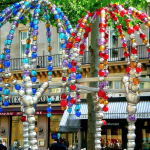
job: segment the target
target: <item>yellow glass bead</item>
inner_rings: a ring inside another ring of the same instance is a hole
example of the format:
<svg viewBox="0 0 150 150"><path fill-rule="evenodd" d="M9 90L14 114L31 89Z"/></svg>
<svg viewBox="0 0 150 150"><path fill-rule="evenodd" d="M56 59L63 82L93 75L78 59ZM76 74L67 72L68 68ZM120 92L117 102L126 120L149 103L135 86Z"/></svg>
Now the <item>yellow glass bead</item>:
<svg viewBox="0 0 150 150"><path fill-rule="evenodd" d="M79 28L79 32L83 32L83 29L81 28Z"/></svg>
<svg viewBox="0 0 150 150"><path fill-rule="evenodd" d="M143 40L143 44L147 44L148 43L148 39L146 38L144 39Z"/></svg>
<svg viewBox="0 0 150 150"><path fill-rule="evenodd" d="M4 65L2 64L0 64L0 68L4 68Z"/></svg>
<svg viewBox="0 0 150 150"><path fill-rule="evenodd" d="M20 9L20 12L23 13L25 11L22 9Z"/></svg>
<svg viewBox="0 0 150 150"><path fill-rule="evenodd" d="M105 18L106 16L106 14L100 14L100 16Z"/></svg>
<svg viewBox="0 0 150 150"><path fill-rule="evenodd" d="M141 15L141 13L142 12L138 11L136 13L137 16Z"/></svg>
<svg viewBox="0 0 150 150"><path fill-rule="evenodd" d="M60 19L56 19L56 23L59 23L60 21Z"/></svg>
<svg viewBox="0 0 150 150"><path fill-rule="evenodd" d="M69 68L68 73L71 73L71 69L70 70Z"/></svg>
<svg viewBox="0 0 150 150"><path fill-rule="evenodd" d="M89 23L90 28L93 24L91 23Z"/></svg>
<svg viewBox="0 0 150 150"><path fill-rule="evenodd" d="M61 107L61 110L64 110L62 111L66 110L67 107Z"/></svg>
<svg viewBox="0 0 150 150"><path fill-rule="evenodd" d="M126 48L125 46L123 49L124 52L127 52L128 50L127 46Z"/></svg>
<svg viewBox="0 0 150 150"><path fill-rule="evenodd" d="M51 9L52 5L53 4L48 4L48 8Z"/></svg>
<svg viewBox="0 0 150 150"><path fill-rule="evenodd" d="M124 33L122 33L118 36L121 38L124 38L125 34L124 36Z"/></svg>
<svg viewBox="0 0 150 150"><path fill-rule="evenodd" d="M150 27L150 21L147 21L146 24L147 27Z"/></svg>
<svg viewBox="0 0 150 150"><path fill-rule="evenodd" d="M20 98L20 101L22 101L22 98Z"/></svg>
<svg viewBox="0 0 150 150"><path fill-rule="evenodd" d="M74 43L75 41L74 37L70 37L69 39L69 43L70 42Z"/></svg>
<svg viewBox="0 0 150 150"><path fill-rule="evenodd" d="M47 48L48 51L51 51L52 49L51 45L50 47L49 45Z"/></svg>
<svg viewBox="0 0 150 150"><path fill-rule="evenodd" d="M28 38L26 41L27 44L30 44L31 42L30 38L29 40Z"/></svg>
<svg viewBox="0 0 150 150"><path fill-rule="evenodd" d="M37 36L33 36L33 38L32 36L33 40L37 40Z"/></svg>
<svg viewBox="0 0 150 150"><path fill-rule="evenodd" d="M130 62L130 65L128 65L132 68L136 68L137 67L137 63L135 62Z"/></svg>
<svg viewBox="0 0 150 150"><path fill-rule="evenodd" d="M101 97L98 101L100 105L101 104L104 103L104 99L102 98Z"/></svg>
<svg viewBox="0 0 150 150"><path fill-rule="evenodd" d="M99 51L104 51L105 50L105 46L104 45L100 45L99 47Z"/></svg>
<svg viewBox="0 0 150 150"><path fill-rule="evenodd" d="M88 22L86 21L88 20L84 19L81 21L86 24Z"/></svg>
<svg viewBox="0 0 150 150"><path fill-rule="evenodd" d="M134 10L133 10L132 14L134 18L135 17L137 16L136 13L138 11Z"/></svg>
<svg viewBox="0 0 150 150"><path fill-rule="evenodd" d="M108 101L104 101L104 104L105 106L108 105Z"/></svg>
<svg viewBox="0 0 150 150"><path fill-rule="evenodd" d="M46 23L46 27L49 28L50 26L50 24L48 23Z"/></svg>
<svg viewBox="0 0 150 150"><path fill-rule="evenodd" d="M150 22L150 17L148 17L147 18Z"/></svg>
<svg viewBox="0 0 150 150"><path fill-rule="evenodd" d="M5 78L4 81L8 83L9 81L10 80Z"/></svg>
<svg viewBox="0 0 150 150"><path fill-rule="evenodd" d="M25 14L28 14L28 12L29 11L25 10Z"/></svg>
<svg viewBox="0 0 150 150"><path fill-rule="evenodd" d="M104 65L107 65L108 63L108 61L106 59L104 62Z"/></svg>
<svg viewBox="0 0 150 150"><path fill-rule="evenodd" d="M134 78L133 81L134 85L138 85L140 83L140 79L138 78Z"/></svg>
<svg viewBox="0 0 150 150"><path fill-rule="evenodd" d="M100 63L98 67L100 70L104 69L104 64L102 64Z"/></svg>
<svg viewBox="0 0 150 150"><path fill-rule="evenodd" d="M131 39L131 43L135 43L137 41L135 39Z"/></svg>

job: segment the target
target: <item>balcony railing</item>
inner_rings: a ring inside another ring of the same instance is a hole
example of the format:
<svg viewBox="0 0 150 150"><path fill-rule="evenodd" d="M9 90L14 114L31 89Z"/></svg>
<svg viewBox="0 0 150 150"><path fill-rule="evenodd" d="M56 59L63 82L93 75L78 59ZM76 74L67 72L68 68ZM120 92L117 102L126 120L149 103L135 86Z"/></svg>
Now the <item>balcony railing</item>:
<svg viewBox="0 0 150 150"><path fill-rule="evenodd" d="M109 57L108 61L110 62L123 61L125 60L124 56L123 47L118 47L120 48L113 48L109 49ZM11 63L10 70L21 70L22 68L22 58L14 58L16 59L11 59L10 61ZM48 64L48 58L47 60L48 56L46 55L44 56L38 56L37 59L37 68L47 68ZM146 47L143 45L138 45L137 47L139 58L140 59L148 59L148 55ZM52 62L53 62L52 66L55 67L61 67L62 59L62 55L60 54L54 54L56 55L52 55L53 59ZM89 64L90 64L90 51L85 51L83 57L82 65ZM128 47L130 53L131 55L131 47ZM31 59L30 57L29 59Z"/></svg>

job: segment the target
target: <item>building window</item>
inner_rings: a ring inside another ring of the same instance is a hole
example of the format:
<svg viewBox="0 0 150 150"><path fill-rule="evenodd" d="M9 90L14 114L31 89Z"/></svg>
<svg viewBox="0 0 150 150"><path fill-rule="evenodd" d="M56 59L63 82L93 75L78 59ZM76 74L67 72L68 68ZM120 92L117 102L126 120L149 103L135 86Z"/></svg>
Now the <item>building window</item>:
<svg viewBox="0 0 150 150"><path fill-rule="evenodd" d="M144 89L144 82L140 82L140 89Z"/></svg>

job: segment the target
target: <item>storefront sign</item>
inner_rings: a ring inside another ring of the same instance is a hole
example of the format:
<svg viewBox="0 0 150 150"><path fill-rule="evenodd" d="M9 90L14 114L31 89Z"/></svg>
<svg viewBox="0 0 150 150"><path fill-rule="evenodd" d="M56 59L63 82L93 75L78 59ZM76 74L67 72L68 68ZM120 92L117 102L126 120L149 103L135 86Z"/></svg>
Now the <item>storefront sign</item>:
<svg viewBox="0 0 150 150"><path fill-rule="evenodd" d="M106 126L119 126L119 123L115 122L117 123L113 123L107 122Z"/></svg>

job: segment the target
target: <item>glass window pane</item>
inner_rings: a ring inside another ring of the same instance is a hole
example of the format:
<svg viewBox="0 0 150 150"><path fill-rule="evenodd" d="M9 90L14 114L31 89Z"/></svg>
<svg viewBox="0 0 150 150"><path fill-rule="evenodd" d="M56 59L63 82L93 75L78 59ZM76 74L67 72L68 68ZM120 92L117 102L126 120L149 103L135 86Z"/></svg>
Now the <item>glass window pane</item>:
<svg viewBox="0 0 150 150"><path fill-rule="evenodd" d="M115 81L115 83L114 87L115 85L114 89L120 89L121 87L121 82L119 81Z"/></svg>

